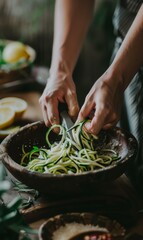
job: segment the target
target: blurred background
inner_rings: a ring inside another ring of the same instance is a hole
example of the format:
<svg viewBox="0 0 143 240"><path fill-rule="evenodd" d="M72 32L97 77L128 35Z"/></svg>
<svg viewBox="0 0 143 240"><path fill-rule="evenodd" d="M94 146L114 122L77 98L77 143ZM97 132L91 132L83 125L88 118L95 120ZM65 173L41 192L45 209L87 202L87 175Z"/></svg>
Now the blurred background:
<svg viewBox="0 0 143 240"><path fill-rule="evenodd" d="M0 0L0 39L17 40L29 45L36 50L37 56L34 65L37 66L41 66L47 69L50 67L52 49L53 35L54 8L55 2L54 0L32 0L28 1L20 0ZM117 0L98 0L95 8L95 12L93 20L83 46L76 68L74 72L74 79L76 83L79 101L81 105L82 104L86 95L93 84L98 77L105 71L109 64L112 52L115 37L114 34L112 22L112 18Z"/></svg>

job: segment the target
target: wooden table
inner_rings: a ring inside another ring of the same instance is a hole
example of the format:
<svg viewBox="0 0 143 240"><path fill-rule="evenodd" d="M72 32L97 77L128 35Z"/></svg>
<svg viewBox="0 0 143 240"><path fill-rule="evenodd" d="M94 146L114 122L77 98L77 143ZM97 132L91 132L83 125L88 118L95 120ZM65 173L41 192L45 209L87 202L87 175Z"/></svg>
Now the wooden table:
<svg viewBox="0 0 143 240"><path fill-rule="evenodd" d="M88 196L80 197L75 197L68 199L55 199L48 197L43 197L39 196L36 200L31 194L24 196L28 198L30 196L33 200L32 205L22 210L22 213L27 223L34 228L39 229L40 225L47 219L52 216L63 213L68 212L86 212L88 211L106 215L115 219L125 226L127 230L131 232L135 232L143 235L143 215L138 211L143 208L143 201L138 195L127 177L123 173L123 175L111 183L106 183L103 187L96 192ZM24 92L1 94L1 97L8 96L15 96L20 97L24 99L28 102L28 108L26 112L23 117L24 119L28 119L32 121L42 120L42 115L41 111L38 100L39 102L40 92L31 91L29 92ZM8 202L15 197L19 192L13 189L12 189L9 193L5 195L5 201Z"/></svg>

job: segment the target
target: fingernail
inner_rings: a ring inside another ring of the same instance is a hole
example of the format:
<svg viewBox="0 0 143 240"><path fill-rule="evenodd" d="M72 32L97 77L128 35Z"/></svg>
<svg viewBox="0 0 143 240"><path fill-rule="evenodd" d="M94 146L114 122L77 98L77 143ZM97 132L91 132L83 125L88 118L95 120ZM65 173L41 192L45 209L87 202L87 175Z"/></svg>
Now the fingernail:
<svg viewBox="0 0 143 240"><path fill-rule="evenodd" d="M91 126L90 122L86 122L88 123L84 123L86 124L84 125L88 132L89 131L90 131Z"/></svg>
<svg viewBox="0 0 143 240"><path fill-rule="evenodd" d="M59 134L59 132L60 132L58 128L54 128L56 129L53 129L53 132L57 134Z"/></svg>
<svg viewBox="0 0 143 240"><path fill-rule="evenodd" d="M58 118L54 117L52 123L52 125L58 125L59 124L57 119ZM53 128L53 132L57 133L58 134L60 130L58 127L54 127L56 128Z"/></svg>
<svg viewBox="0 0 143 240"><path fill-rule="evenodd" d="M60 131L61 130L57 127L56 126L53 130L53 132L57 133L57 135ZM54 124L53 123L53 125L54 125Z"/></svg>

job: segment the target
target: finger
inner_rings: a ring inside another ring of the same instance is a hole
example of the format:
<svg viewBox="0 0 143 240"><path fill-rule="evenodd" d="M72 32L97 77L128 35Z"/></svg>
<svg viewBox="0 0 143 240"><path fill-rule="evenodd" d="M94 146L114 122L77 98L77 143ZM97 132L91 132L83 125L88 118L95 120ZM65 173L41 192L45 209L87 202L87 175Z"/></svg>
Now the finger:
<svg viewBox="0 0 143 240"><path fill-rule="evenodd" d="M45 106L43 111L42 109L43 119L44 121L46 126L49 127L50 125L50 123L48 119L47 110Z"/></svg>
<svg viewBox="0 0 143 240"><path fill-rule="evenodd" d="M108 123L103 126L103 129L106 130L115 126L116 126L116 125L118 122L118 120L115 120L115 121Z"/></svg>
<svg viewBox="0 0 143 240"><path fill-rule="evenodd" d="M119 116L118 115L115 111L111 110L108 110L108 114L107 115L105 124L108 123L117 122L119 120Z"/></svg>
<svg viewBox="0 0 143 240"><path fill-rule="evenodd" d="M96 109L94 116L91 121L92 122L87 122L85 126L87 130L91 133L96 135L96 134L100 133L99 132L102 128L104 124L106 118L106 114L100 109Z"/></svg>
<svg viewBox="0 0 143 240"><path fill-rule="evenodd" d="M104 131L105 130L109 129L116 125L116 124L109 123L103 126Z"/></svg>
<svg viewBox="0 0 143 240"><path fill-rule="evenodd" d="M78 122L83 120L90 116L91 111L92 113L93 108L93 104L89 103L90 102L85 102L82 107L78 115L77 122L78 120Z"/></svg>
<svg viewBox="0 0 143 240"><path fill-rule="evenodd" d="M78 115L79 110L79 106L76 94L66 95L65 97L65 100L67 104L68 108L68 112L70 116L73 120L77 120L76 119Z"/></svg>
<svg viewBox="0 0 143 240"><path fill-rule="evenodd" d="M119 120L119 117L117 113L115 112L111 112L113 113L108 114L104 123L103 129L108 129L116 125Z"/></svg>
<svg viewBox="0 0 143 240"><path fill-rule="evenodd" d="M58 100L53 100L55 101L51 100L53 101L49 101L46 106L47 107L47 111L48 121L49 121L51 125L58 124L60 124L59 116L58 107ZM56 132L60 132L58 131L60 130L55 128L54 131Z"/></svg>
<svg viewBox="0 0 143 240"><path fill-rule="evenodd" d="M45 105L41 103L40 99L39 102L41 106L42 113L44 122L46 126L50 126L50 124L48 120L47 111L47 109Z"/></svg>

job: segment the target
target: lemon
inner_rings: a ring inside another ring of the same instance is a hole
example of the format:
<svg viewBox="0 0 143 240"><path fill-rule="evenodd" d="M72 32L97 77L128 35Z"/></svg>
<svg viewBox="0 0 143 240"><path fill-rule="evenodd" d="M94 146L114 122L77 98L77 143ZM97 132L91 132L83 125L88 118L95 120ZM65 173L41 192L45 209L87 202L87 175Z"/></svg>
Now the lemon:
<svg viewBox="0 0 143 240"><path fill-rule="evenodd" d="M5 97L7 98L2 98L0 101L0 106L7 107L8 107L12 108L15 113L15 120L16 120L20 119L25 111L26 111L27 107L27 102L24 100L20 98L16 97Z"/></svg>
<svg viewBox="0 0 143 240"><path fill-rule="evenodd" d="M20 128L20 126L13 126L3 129L0 130L0 138L3 138L10 134L17 132Z"/></svg>
<svg viewBox="0 0 143 240"><path fill-rule="evenodd" d="M23 44L19 42L11 42L7 44L4 49L2 55L3 60L8 63L15 63L21 59L24 58L24 59L28 59L29 57L29 55L26 49L26 46Z"/></svg>
<svg viewBox="0 0 143 240"><path fill-rule="evenodd" d="M10 107L7 106L3 107L5 106L0 106L0 129L6 128L7 127L11 125L14 121L15 117L15 113L14 109L13 109Z"/></svg>

